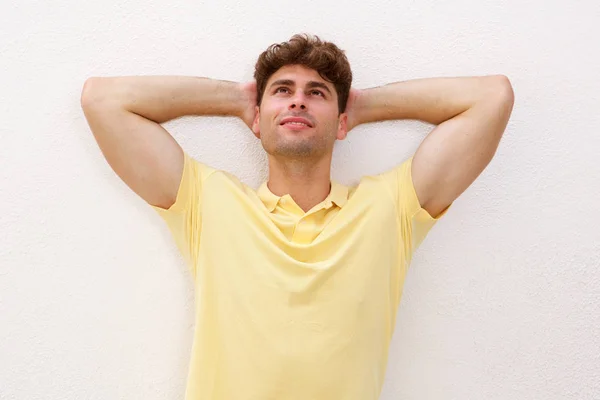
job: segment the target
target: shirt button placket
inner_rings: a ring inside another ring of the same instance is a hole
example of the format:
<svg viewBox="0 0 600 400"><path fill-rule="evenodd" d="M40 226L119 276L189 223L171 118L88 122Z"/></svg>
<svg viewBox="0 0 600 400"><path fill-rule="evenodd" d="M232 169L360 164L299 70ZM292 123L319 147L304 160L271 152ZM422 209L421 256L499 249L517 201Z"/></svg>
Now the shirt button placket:
<svg viewBox="0 0 600 400"><path fill-rule="evenodd" d="M296 224L295 229L293 236L293 242L305 244L312 242L312 231L311 227L310 216L307 216L300 218Z"/></svg>

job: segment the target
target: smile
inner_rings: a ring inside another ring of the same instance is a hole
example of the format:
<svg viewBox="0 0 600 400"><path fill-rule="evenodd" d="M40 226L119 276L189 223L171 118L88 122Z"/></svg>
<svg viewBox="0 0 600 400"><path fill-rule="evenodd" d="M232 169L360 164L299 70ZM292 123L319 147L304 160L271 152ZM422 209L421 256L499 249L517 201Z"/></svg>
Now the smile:
<svg viewBox="0 0 600 400"><path fill-rule="evenodd" d="M297 130L298 129L302 129L311 128L307 124L299 122L287 122L281 125L289 128Z"/></svg>

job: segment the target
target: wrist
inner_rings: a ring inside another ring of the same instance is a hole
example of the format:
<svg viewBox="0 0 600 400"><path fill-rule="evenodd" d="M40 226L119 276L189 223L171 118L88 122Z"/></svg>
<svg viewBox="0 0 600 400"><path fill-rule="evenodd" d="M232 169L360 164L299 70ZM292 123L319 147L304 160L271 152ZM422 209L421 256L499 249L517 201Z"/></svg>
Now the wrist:
<svg viewBox="0 0 600 400"><path fill-rule="evenodd" d="M237 92L238 90L236 105L236 116L240 118L252 130L252 125L256 115L257 95L256 81L237 83Z"/></svg>
<svg viewBox="0 0 600 400"><path fill-rule="evenodd" d="M373 89L365 89L359 90L357 89L352 92L353 100L353 114L352 118L353 126L373 122L377 120L374 114L374 107L375 102Z"/></svg>
<svg viewBox="0 0 600 400"><path fill-rule="evenodd" d="M367 91L368 103L366 107L369 121L374 122L380 121L404 119L408 116L404 114L402 104L403 100L399 88L395 88L388 84L372 88Z"/></svg>
<svg viewBox="0 0 600 400"><path fill-rule="evenodd" d="M232 101L232 108L230 114L236 117L241 117L244 111L244 102L246 98L244 91L244 83L238 82L232 87L232 93L231 97Z"/></svg>

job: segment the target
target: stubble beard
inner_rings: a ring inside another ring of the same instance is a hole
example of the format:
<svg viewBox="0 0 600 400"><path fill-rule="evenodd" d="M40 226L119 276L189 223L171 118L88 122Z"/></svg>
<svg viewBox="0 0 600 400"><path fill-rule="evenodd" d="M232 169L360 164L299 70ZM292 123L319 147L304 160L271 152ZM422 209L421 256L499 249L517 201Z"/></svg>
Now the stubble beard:
<svg viewBox="0 0 600 400"><path fill-rule="evenodd" d="M328 152L328 142L326 137L318 134L308 137L288 137L288 134L281 134L281 132L275 132L274 142L274 146L271 147L271 154L275 156L286 158L296 159L319 158Z"/></svg>

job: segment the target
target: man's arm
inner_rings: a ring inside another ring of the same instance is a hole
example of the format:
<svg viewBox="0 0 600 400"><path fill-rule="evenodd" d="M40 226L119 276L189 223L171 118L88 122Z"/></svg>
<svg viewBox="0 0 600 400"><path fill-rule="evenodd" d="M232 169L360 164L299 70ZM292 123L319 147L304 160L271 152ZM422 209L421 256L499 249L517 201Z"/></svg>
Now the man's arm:
<svg viewBox="0 0 600 400"><path fill-rule="evenodd" d="M507 77L500 75L478 77L417 79L364 90L353 90L352 106L349 105L349 122L355 126L362 123L400 119L414 119L437 125L419 146L414 156L412 166L412 176L416 192L422 207L432 216L436 217L470 186L490 162L496 151L512 111L514 100L513 89Z"/></svg>
<svg viewBox="0 0 600 400"><path fill-rule="evenodd" d="M102 152L111 167L131 189L151 205L168 208L175 202L183 170L183 151L177 142L160 124L185 115L243 116L249 107L249 99L241 84L198 77L172 76L132 76L128 77L92 77L85 82L81 97L81 105L89 125Z"/></svg>

